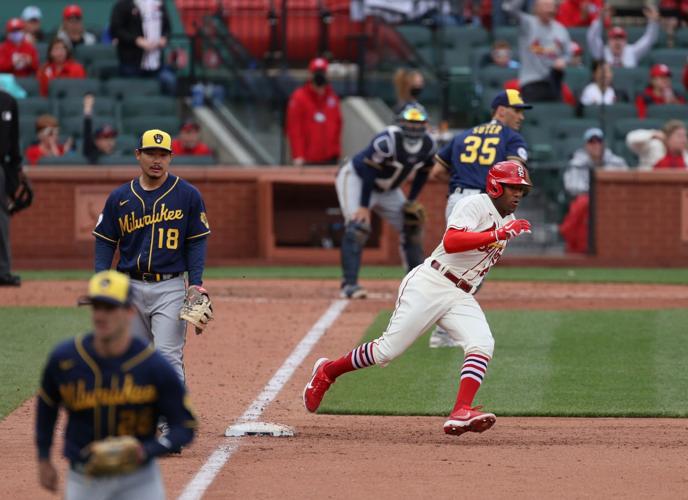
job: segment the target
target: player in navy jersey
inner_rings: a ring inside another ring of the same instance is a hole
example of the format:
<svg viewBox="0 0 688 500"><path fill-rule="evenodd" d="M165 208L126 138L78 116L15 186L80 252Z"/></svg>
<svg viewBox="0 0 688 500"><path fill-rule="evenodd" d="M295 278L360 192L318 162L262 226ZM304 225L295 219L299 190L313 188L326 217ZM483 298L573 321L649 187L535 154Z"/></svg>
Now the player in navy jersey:
<svg viewBox="0 0 688 500"><path fill-rule="evenodd" d="M65 434L64 455L70 464L65 495L67 499L118 498L164 499L163 485L155 457L178 450L193 439L196 422L182 383L168 362L148 343L130 335L131 318L135 313L131 305L132 290L127 276L112 270L96 273L90 280L87 295L79 303L92 305L93 332L61 342L51 353L44 369L37 399L36 438L39 460L39 481L43 487L52 491L57 491L57 472L50 457L54 431L60 405L66 409L68 417ZM110 457L116 470L105 476L94 467L95 444L112 443L111 438L124 439L128 436L128 445L134 446L134 455ZM169 428L165 436L155 437L158 417L165 417Z"/></svg>
<svg viewBox="0 0 688 500"><path fill-rule="evenodd" d="M116 248L120 255L117 270L128 275L132 279L133 304L137 312L132 327L134 335L154 341L155 346L174 368L179 378L184 382L183 351L187 323L179 318L187 291L183 273L188 272L188 285L208 294L202 287L202 274L204 269L207 241L210 230L203 200L198 190L186 181L168 172L172 156L170 135L160 130L149 130L142 135L135 155L141 167L141 175L116 189L110 194L93 232L96 238L95 257L95 271L110 269ZM197 327L196 333L203 331Z"/></svg>
<svg viewBox="0 0 688 500"><path fill-rule="evenodd" d="M362 252L371 230L371 209L384 218L399 232L402 257L409 270L423 262L422 235L423 223L422 206L415 201L426 182L437 148L435 141L427 132L427 113L419 103L411 103L404 106L397 116L397 125L390 126L374 137L370 144L339 169L335 184L340 206L345 220L345 231L341 247L341 258L343 274L341 296L347 298L364 298L367 292L357 283ZM407 198L400 188L411 175L413 181Z"/></svg>
<svg viewBox="0 0 688 500"><path fill-rule="evenodd" d="M533 107L524 102L518 90L508 89L497 94L492 102L493 117L490 121L470 128L455 136L452 141L441 149L435 157L436 162L431 173L431 177L449 183L449 191L445 215L448 221L455 205L462 197L485 192L487 175L491 167L496 163L508 160L514 160L525 166L528 159L527 144L519 132L524 118L524 110ZM431 348L444 347L458 347L458 343L450 338L444 330L438 327L432 333L429 343Z"/></svg>

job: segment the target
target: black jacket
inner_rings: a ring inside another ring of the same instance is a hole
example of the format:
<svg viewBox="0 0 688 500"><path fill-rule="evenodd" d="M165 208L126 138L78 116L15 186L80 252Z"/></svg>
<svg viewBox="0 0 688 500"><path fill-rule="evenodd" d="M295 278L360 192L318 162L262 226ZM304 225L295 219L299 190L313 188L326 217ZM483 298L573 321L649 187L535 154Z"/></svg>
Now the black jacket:
<svg viewBox="0 0 688 500"><path fill-rule="evenodd" d="M118 0L112 9L110 21L110 31L112 38L118 40L117 47L119 62L126 65L140 66L143 55L143 50L137 46L135 41L139 37L143 37L143 23L140 11L133 0ZM160 0L160 6L162 13L162 30L161 35L168 38L170 33L170 23L164 0Z"/></svg>
<svg viewBox="0 0 688 500"><path fill-rule="evenodd" d="M19 137L18 107L17 102L11 95L3 91L0 91L0 166L5 170L5 181L6 191L9 196L15 193L19 183L19 176L22 166L22 157L20 152Z"/></svg>

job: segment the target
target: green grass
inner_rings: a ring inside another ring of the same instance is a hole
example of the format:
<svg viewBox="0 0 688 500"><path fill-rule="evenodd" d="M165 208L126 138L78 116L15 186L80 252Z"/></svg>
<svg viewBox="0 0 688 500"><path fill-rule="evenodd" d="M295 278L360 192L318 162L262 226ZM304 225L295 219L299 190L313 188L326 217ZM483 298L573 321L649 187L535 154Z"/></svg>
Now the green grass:
<svg viewBox="0 0 688 500"><path fill-rule="evenodd" d="M649 416L688 417L688 327L688 310L651 310L647 311L494 311L487 314L496 342L495 356L476 402L499 415L540 416ZM345 375L329 391L319 411L326 413L402 415L446 415L453 405L458 385L458 372L462 357L460 349L427 349L427 333L406 352L384 369L375 367ZM381 313L366 333L364 340L376 338L385 328L390 313Z"/></svg>
<svg viewBox="0 0 688 500"><path fill-rule="evenodd" d="M0 386L0 419L3 418L34 393L38 386L41 371L50 350L61 339L83 333L89 328L88 310L73 308L25 307L19 308L0 307L0 343L2 347L0 354L0 378L3 382Z"/></svg>
<svg viewBox="0 0 688 500"><path fill-rule="evenodd" d="M516 281L583 282L600 283L605 282L622 283L688 284L688 268L669 269L595 268L581 268L505 267L496 266L487 278L491 281ZM203 276L207 279L340 279L341 275L340 267L334 266L265 266L245 267L218 267L208 268ZM48 270L42 271L26 270L19 272L24 280L87 280L92 274L90 270ZM360 278L367 280L386 279L399 280L405 275L400 266L363 266Z"/></svg>

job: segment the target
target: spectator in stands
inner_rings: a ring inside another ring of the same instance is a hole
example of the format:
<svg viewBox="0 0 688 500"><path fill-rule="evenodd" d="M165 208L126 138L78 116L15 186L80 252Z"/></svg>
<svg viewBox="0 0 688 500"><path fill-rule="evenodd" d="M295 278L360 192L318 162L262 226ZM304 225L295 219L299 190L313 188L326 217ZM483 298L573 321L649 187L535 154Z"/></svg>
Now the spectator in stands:
<svg viewBox="0 0 688 500"><path fill-rule="evenodd" d="M25 156L27 162L31 165L36 165L42 157L58 157L62 156L71 149L72 143L72 138L68 139L64 144L59 144L59 125L57 120L53 115L47 114L39 116L36 120L36 128L37 142L25 149Z"/></svg>
<svg viewBox="0 0 688 500"><path fill-rule="evenodd" d="M519 72L519 83L522 95L526 102L561 101L561 85L565 69L570 57L571 41L568 32L565 27L555 20L556 8L554 0L535 0L533 7L533 16L520 10L524 0L504 0L503 5L504 10L517 16L519 23L519 50L521 66Z"/></svg>
<svg viewBox="0 0 688 500"><path fill-rule="evenodd" d="M568 67L583 67L583 54L584 56L583 48L576 42L572 40L571 43L571 57L568 64Z"/></svg>
<svg viewBox="0 0 688 500"><path fill-rule="evenodd" d="M69 46L62 38L55 38L50 43L47 50L48 57L46 62L38 70L37 77L39 82L41 95L48 96L49 84L53 79L66 78L86 78L86 72L81 64L73 59Z"/></svg>
<svg viewBox="0 0 688 500"><path fill-rule="evenodd" d="M645 170L671 168L679 168L684 169L688 168L688 136L685 123L679 120L668 120L661 130L641 129L631 131L626 138L627 145L639 158L638 169Z"/></svg>
<svg viewBox="0 0 688 500"><path fill-rule="evenodd" d="M659 35L659 12L655 7L649 6L644 8L643 12L647 20L647 27L643 36L633 44L628 44L626 31L621 27L612 27L608 33L608 44L605 48L602 36L602 18L607 16L601 16L593 22L587 32L587 41L589 50L593 59L604 59L613 66L620 67L636 67L644 56L651 50ZM607 14L612 12L606 6L604 10Z"/></svg>
<svg viewBox="0 0 688 500"><path fill-rule="evenodd" d="M95 103L95 96L89 93L84 96L83 103L83 138L82 155L92 164L97 164L102 157L114 154L118 135L117 131L112 125L108 124L101 125L93 132L93 111Z"/></svg>
<svg viewBox="0 0 688 500"><path fill-rule="evenodd" d="M490 53L485 55L480 62L480 67L484 67L493 65L505 68L509 68L516 69L520 66L519 62L514 59L511 46L507 40L496 40L492 45Z"/></svg>
<svg viewBox="0 0 688 500"><path fill-rule="evenodd" d="M83 22L83 16L82 9L76 4L66 6L63 10L63 22L56 36L64 41L72 50L81 45L93 45L97 43L97 37L93 34L85 30Z"/></svg>
<svg viewBox="0 0 688 500"><path fill-rule="evenodd" d="M294 165L300 166L306 164L337 164L341 150L341 137L342 123L339 98L328 82L327 75L328 62L322 58L316 58L311 61L309 65L311 80L293 92L288 104L286 126Z"/></svg>
<svg viewBox="0 0 688 500"><path fill-rule="evenodd" d="M674 91L672 83L672 73L668 66L661 64L654 64L650 70L650 82L643 92L636 97L636 107L639 118L647 118L647 106L670 104L686 104L685 98Z"/></svg>
<svg viewBox="0 0 688 500"><path fill-rule="evenodd" d="M113 7L110 20L110 35L116 41L120 75L124 77L154 77L159 79L164 92L173 95L176 91L176 76L171 70L163 65L163 50L167 45L170 32L170 20L164 3L159 0L118 0Z"/></svg>
<svg viewBox="0 0 688 500"><path fill-rule="evenodd" d="M610 149L605 147L604 134L600 128L591 128L585 131L583 138L584 146L575 151L564 174L564 186L567 193L573 200L570 205L568 212L559 228L560 232L565 240L567 252L583 253L587 251L588 242L589 199L590 171L594 169L617 170L626 170L628 166L623 158L614 154Z"/></svg>
<svg viewBox="0 0 688 500"><path fill-rule="evenodd" d="M39 7L31 5L24 8L21 15L21 19L25 22L24 31L28 42L34 43L43 41L45 37L41 27L42 13Z"/></svg>
<svg viewBox="0 0 688 500"><path fill-rule="evenodd" d="M5 41L0 44L0 73L11 73L19 77L33 76L38 68L39 58L35 47L32 43L28 41L24 29L24 22L18 18L13 18L7 21L5 28L6 37Z"/></svg>
<svg viewBox="0 0 688 500"><path fill-rule="evenodd" d="M404 107L408 103L418 102L419 98L423 91L425 83L423 74L419 70L404 68L398 68L394 75L393 82L395 87L397 102L394 108L395 114Z"/></svg>
<svg viewBox="0 0 688 500"><path fill-rule="evenodd" d="M197 156L212 156L213 153L209 146L202 142L200 136L200 126L195 120L187 120L180 129L178 137L172 141L172 152L174 155Z"/></svg>
<svg viewBox="0 0 688 500"><path fill-rule="evenodd" d="M581 95L580 102L583 106L596 105L611 105L617 102L628 102L628 96L625 91L613 88L613 72L611 67L605 60L595 60L592 65L592 81L583 90Z"/></svg>
<svg viewBox="0 0 688 500"><path fill-rule="evenodd" d="M597 18L602 7L603 0L563 0L559 5L557 16L557 21L567 28L572 27L582 27L589 26L592 21Z"/></svg>

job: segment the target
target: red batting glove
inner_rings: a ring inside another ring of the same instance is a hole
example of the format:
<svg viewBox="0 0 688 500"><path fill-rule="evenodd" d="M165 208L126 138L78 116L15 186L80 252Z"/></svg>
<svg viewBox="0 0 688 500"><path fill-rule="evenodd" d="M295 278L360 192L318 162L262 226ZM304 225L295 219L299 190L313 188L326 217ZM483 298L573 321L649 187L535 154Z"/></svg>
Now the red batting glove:
<svg viewBox="0 0 688 500"><path fill-rule="evenodd" d="M525 233L531 233L531 226L528 220L522 219L516 219L509 222L499 229L495 230L495 234L497 241L503 241L511 239Z"/></svg>

